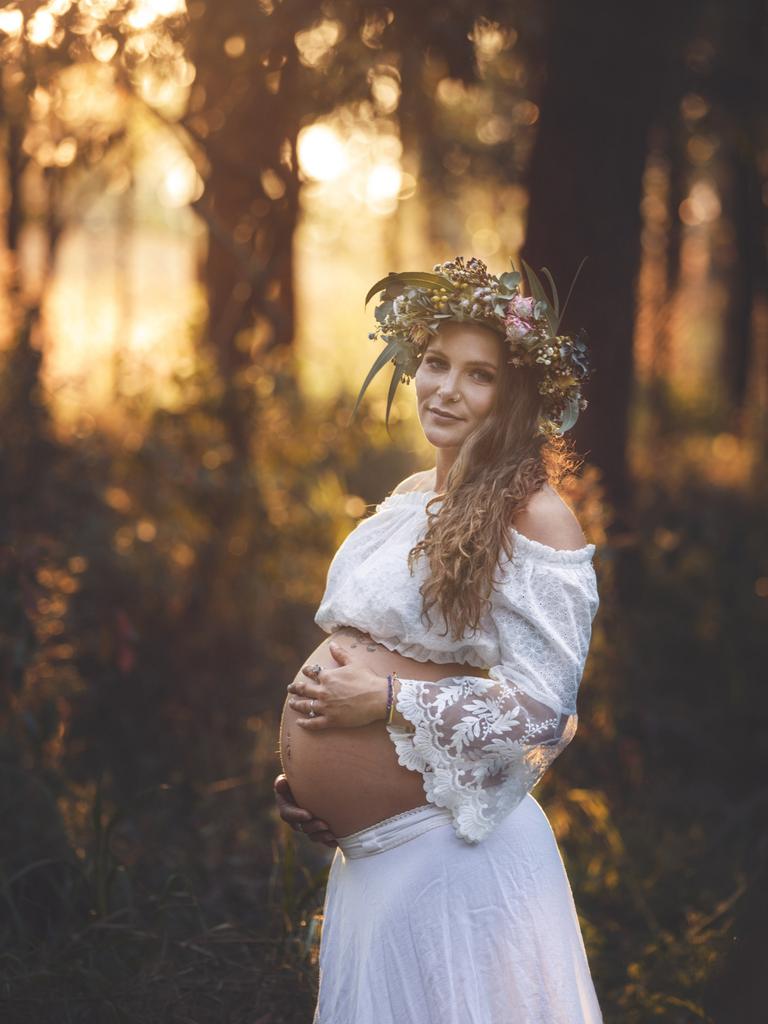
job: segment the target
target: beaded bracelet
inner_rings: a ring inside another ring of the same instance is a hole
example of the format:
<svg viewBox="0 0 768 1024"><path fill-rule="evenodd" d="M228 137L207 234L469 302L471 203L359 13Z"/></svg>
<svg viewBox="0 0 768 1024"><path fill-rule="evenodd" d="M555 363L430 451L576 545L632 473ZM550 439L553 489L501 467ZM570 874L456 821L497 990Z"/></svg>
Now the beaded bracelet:
<svg viewBox="0 0 768 1024"><path fill-rule="evenodd" d="M394 711L394 702L393 698L394 694L393 689L393 679L398 678L397 673L394 672L387 675L388 687L388 697L386 709L386 724L392 724L392 718Z"/></svg>

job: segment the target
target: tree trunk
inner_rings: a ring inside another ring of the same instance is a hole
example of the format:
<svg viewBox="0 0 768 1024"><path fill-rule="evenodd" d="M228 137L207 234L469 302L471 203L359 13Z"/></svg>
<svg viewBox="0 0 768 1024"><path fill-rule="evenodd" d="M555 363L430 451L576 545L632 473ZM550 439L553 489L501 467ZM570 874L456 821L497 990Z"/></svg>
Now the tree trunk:
<svg viewBox="0 0 768 1024"><path fill-rule="evenodd" d="M284 3L279 17L270 17L251 9L231 12L229 18L211 4L204 5L190 25L189 53L199 73L195 85L201 100L184 121L204 152L209 168L204 195L194 205L209 227L209 243L203 271L209 302L207 340L214 352L223 387L222 411L236 459L247 460L256 402L251 388L243 386L241 371L254 360L247 332L258 325L261 352L291 344L294 333L292 244L297 221L299 185L295 147L304 103L297 87L296 31L304 27L315 4L304 2ZM226 58L225 42L243 36L243 55ZM291 387L284 377L276 391Z"/></svg>
<svg viewBox="0 0 768 1024"><path fill-rule="evenodd" d="M727 400L733 416L735 432L740 432L739 422L746 406L748 375L752 353L752 316L757 293L768 291L768 267L766 263L761 185L753 156L735 151L731 156L730 171L730 185L724 205L733 228L732 260L729 266L723 348L721 354L722 378Z"/></svg>
<svg viewBox="0 0 768 1024"><path fill-rule="evenodd" d="M760 170L762 129L768 90L766 63L768 40L768 18L764 0L743 0L733 8L718 12L718 21L713 27L719 46L718 60L708 83L721 121L716 127L723 144L723 157L727 162L727 177L723 192L723 211L733 227L733 240L727 272L727 304L724 327L724 342L721 358L722 379L733 419L733 431L741 432L747 399L748 377L754 346L752 319L758 295L768 293L768 268L765 231L765 207Z"/></svg>
<svg viewBox="0 0 768 1024"><path fill-rule="evenodd" d="M574 429L575 446L605 474L606 494L620 520L628 509L630 488L626 458L630 405L632 394L635 290L640 258L640 202L643 169L650 126L661 102L669 103L672 84L660 47L661 38L674 57L687 12L678 10L672 13L657 2L642 7L608 6L595 0L576 5L564 0L553 0L548 74L541 98L541 123L529 170L530 203L525 258L535 269L547 265L566 290L583 256L588 256L561 327L567 334L582 326L588 331L594 374L584 389L589 405ZM656 25L666 24L663 38Z"/></svg>

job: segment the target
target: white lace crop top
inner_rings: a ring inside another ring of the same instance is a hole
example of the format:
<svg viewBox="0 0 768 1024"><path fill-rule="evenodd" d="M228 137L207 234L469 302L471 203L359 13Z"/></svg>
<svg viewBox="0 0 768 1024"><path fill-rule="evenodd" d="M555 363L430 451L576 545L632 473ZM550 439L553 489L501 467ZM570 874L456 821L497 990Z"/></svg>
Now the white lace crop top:
<svg viewBox="0 0 768 1024"><path fill-rule="evenodd" d="M577 694L590 644L592 622L600 604L593 562L594 544L571 550L554 549L512 530L514 549L511 561L502 552L495 590L490 593L491 608L480 618L478 630L454 642L437 605L430 608L431 628L423 618L420 588L426 573L426 559L418 557L411 577L407 563L408 552L426 532L426 504L436 491L392 493L352 530L334 555L315 621L328 634L345 625L358 628L389 649L419 661L462 662L488 670L489 679L471 674L443 678L435 682L401 678L397 709L414 730L386 724L401 765L421 773L428 802L450 809L456 835L469 842L480 842L517 806L574 736L577 725Z"/></svg>

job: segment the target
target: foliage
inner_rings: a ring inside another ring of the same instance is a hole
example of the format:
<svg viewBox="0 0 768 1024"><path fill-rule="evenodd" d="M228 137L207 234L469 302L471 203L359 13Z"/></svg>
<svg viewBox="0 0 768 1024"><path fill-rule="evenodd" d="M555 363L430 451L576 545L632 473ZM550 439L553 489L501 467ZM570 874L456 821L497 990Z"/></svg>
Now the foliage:
<svg viewBox="0 0 768 1024"><path fill-rule="evenodd" d="M759 682L766 660L768 542L764 494L747 495L710 484L686 472L658 473L639 488L632 543L600 549L601 604L581 702L578 740L542 785L542 798L561 844L579 909L596 982L608 1021L644 1023L652 1018L676 1023L758 1019L746 986L740 993L731 980L728 1001L720 987L746 950L765 941L765 930L749 911L765 883L765 844L768 833L768 798L762 768L768 748L765 693Z"/></svg>
<svg viewBox="0 0 768 1024"><path fill-rule="evenodd" d="M16 664L3 733L2 805L17 827L2 840L5 1020L55 1020L63 1001L72 1020L198 1020L304 1020L313 1005L327 853L296 845L299 838L276 822L271 794L281 683L315 639L307 630L329 553L348 526L335 521L340 478L361 472L341 435L323 457L314 446L317 420L339 422L344 414L283 408L277 399L263 412L252 466L238 475L204 454L218 448L215 389L213 395L179 415L157 414L141 446L132 451L96 436L63 447L48 440L35 488L35 509L17 518L14 545L4 547L2 650ZM766 609L751 584L768 575L762 503L687 480L648 484L641 492L634 543L623 549L608 542L594 470L568 495L598 547L602 600L581 699L579 737L538 790L564 852L607 1022L712 1020L705 1003L725 966L744 908L761 879L766 803L758 780L767 741L753 673L765 661ZM722 737L722 702L750 741L740 761ZM4 402L20 399L6 364ZM138 523L154 523L153 541L141 543ZM7 475L3 486L18 499L19 489Z"/></svg>
<svg viewBox="0 0 768 1024"><path fill-rule="evenodd" d="M5 1019L57 1020L63 1000L72 1019L253 1020L253 1006L280 1006L280 1020L302 1019L311 1000L310 950L318 921L303 938L294 919L323 883L321 863L308 884L303 864L290 865L293 836L276 837L271 782L276 773L275 720L286 679L294 677L297 659L320 639L307 611L320 595L330 551L366 507L362 494L378 498L378 474L401 472L390 454L379 456L384 431L364 419L356 440L344 435L341 403L311 409L290 389L275 395L286 357L262 360L256 392L270 396L259 407L250 460L240 465L227 446L219 383L203 365L189 381L190 402L175 413L159 409L122 439L99 431L65 443L55 438L35 383L37 356L23 331L5 358L0 377L0 413L4 423L1 500L9 514L3 534L0 645L4 674L0 728L0 807L15 827L0 838Z"/></svg>
<svg viewBox="0 0 768 1024"><path fill-rule="evenodd" d="M349 432L347 398L312 405L295 387L292 248L299 209L298 134L321 115L353 107L401 139L441 246L469 228L461 185L470 174L484 192L517 193L535 129L526 247L568 267L591 237L601 299L587 288L577 318L597 325L604 385L591 443L614 482L629 468L623 418L629 409L639 207L668 228L666 293L652 301L673 308L677 274L706 223L686 224L702 205L683 183L717 177L728 217L717 225L713 285L724 269L724 240L733 229L723 408L703 413L678 402L665 374L668 338L655 339L652 389L637 388L638 417L656 414L665 452L650 437L618 526L603 522L604 485L590 469L572 495L590 538L597 541L602 604L581 697L579 736L538 789L564 851L606 1023L762 1020L758 976L765 950L766 748L765 670L768 581L764 482L736 488L710 453L725 416L742 417L750 366L757 395L766 393L750 323L766 287L762 177L766 125L756 87L763 68L759 4L666 6L664 35L640 7L594 17L559 0L549 32L550 60L541 60L542 5L517 4L513 30L508 3L451 4L255 3L84 4L6 4L0 14L0 102L4 117L4 234L0 445L0 800L0 881L0 1006L3 1021L305 1022L313 1004L327 852L301 841L277 821L271 794L283 683L320 637L311 622L331 553L365 508L413 466L366 413ZM83 215L83 182L97 195L132 180L123 142L138 105L181 139L193 165L191 205L208 229L208 328L176 412L124 404L125 434L97 430L58 440L41 387L40 311L25 291L21 232L38 230L50 272L64 229ZM647 135L654 119L669 162L668 189L639 196ZM684 457L698 428L705 434L698 473L687 473ZM725 448L738 468L750 449L734 432ZM765 449L765 410L755 403L757 445Z"/></svg>

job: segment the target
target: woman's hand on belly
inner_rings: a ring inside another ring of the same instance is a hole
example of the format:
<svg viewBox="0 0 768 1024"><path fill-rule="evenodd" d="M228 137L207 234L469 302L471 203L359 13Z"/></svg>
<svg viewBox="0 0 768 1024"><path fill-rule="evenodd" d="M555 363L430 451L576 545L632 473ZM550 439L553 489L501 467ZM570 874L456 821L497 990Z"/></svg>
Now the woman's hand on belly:
<svg viewBox="0 0 768 1024"><path fill-rule="evenodd" d="M329 668L320 674L320 681L332 680L335 672L348 673L352 662L360 669L366 667L381 679L380 718L368 725L357 728L294 728L297 718L306 718L309 710L304 697L299 701L303 706L298 713L285 702L280 731L280 757L296 808L291 814L306 808L313 818L327 824L335 837L344 837L383 819L425 804L425 795L422 775L399 764L396 751L385 726L387 674L396 672L404 679L421 679L428 682L465 673L480 674L486 671L460 663L422 662L405 656L375 641L369 634L350 626L340 626L298 664L292 691L303 690L307 675L301 671L302 665L320 664ZM349 654L351 660L346 664L328 650L332 643ZM314 825L307 822L305 829L314 829ZM294 693L286 693L286 698L293 698ZM396 711L392 721L399 722Z"/></svg>
<svg viewBox="0 0 768 1024"><path fill-rule="evenodd" d="M320 730L328 728L351 728L364 726L385 718L388 693L387 679L363 663L356 662L348 651L332 640L328 648L340 667L316 669L312 666L304 666L301 671L309 678L295 680L286 688L293 695L288 705L296 711L308 716L314 710L315 716L296 719L296 724L308 730Z"/></svg>
<svg viewBox="0 0 768 1024"><path fill-rule="evenodd" d="M295 830L299 830L312 841L321 842L330 847L339 845L326 823L320 819L314 817L308 810L299 807L296 803L290 788L286 775L281 773L275 778L273 786L279 814L282 819Z"/></svg>

